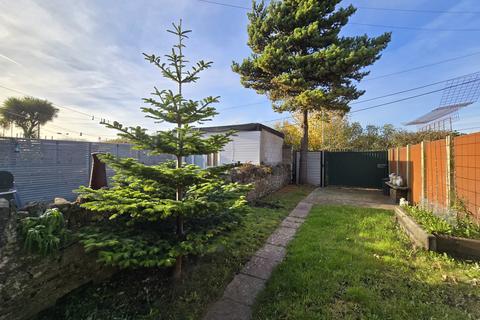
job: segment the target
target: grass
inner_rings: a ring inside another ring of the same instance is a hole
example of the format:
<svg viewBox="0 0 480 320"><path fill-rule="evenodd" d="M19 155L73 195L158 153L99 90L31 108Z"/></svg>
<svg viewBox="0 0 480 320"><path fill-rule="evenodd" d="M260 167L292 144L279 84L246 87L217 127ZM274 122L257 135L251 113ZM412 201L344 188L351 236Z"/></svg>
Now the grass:
<svg viewBox="0 0 480 320"><path fill-rule="evenodd" d="M156 269L150 269L120 272L107 282L88 285L76 290L60 300L57 305L39 315L38 319L73 320L87 319L91 320L128 319L200 319L205 312L209 304L220 298L226 286L249 258L264 242L282 220L312 189L308 187L289 186L263 199L257 205L262 207L254 207L251 213L246 216L243 226L231 233L226 238L228 244L217 253L194 259L187 262L187 269L181 282L176 284L172 283L166 270Z"/></svg>
<svg viewBox="0 0 480 320"><path fill-rule="evenodd" d="M294 240L289 244L287 259L274 270L265 290L261 293L254 307L254 319L397 319L480 319L480 267L479 263L457 261L447 256L429 252L414 250L404 235L395 225L391 211L343 206L315 206Z"/></svg>

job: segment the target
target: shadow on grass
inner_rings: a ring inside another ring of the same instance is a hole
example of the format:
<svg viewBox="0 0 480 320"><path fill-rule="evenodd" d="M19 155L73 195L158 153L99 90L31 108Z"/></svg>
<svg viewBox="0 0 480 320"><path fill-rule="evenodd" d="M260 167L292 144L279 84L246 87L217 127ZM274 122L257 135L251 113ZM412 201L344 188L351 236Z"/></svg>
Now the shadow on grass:
<svg viewBox="0 0 480 320"><path fill-rule="evenodd" d="M308 219L289 247L287 258L275 271L268 283L266 289L260 296L254 309L254 319L474 319L480 319L480 268L478 264L458 261L444 255L414 250L404 235L396 228L390 211L342 206L318 206L313 209Z"/></svg>

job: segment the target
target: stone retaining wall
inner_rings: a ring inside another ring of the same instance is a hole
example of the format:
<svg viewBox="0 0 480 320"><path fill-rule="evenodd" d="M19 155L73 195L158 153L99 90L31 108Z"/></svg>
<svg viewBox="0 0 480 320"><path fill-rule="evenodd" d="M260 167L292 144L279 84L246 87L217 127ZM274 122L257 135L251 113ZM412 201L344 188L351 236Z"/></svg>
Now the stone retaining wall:
<svg viewBox="0 0 480 320"><path fill-rule="evenodd" d="M55 304L58 299L73 290L91 281L100 281L112 275L115 270L96 263L97 253L88 254L84 252L83 246L78 243L71 243L54 254L46 257L26 252L23 248L23 242L18 233L18 221L28 214L33 215L38 211L43 212L47 206L43 204L35 204L26 209L30 212L16 212L9 209L9 204L6 200L0 199L0 320L21 320L30 318L39 312ZM235 182L246 183L252 183L255 188L246 196L250 202L263 197L277 190L290 183L291 177L291 171L289 166L283 165L273 167L253 166L241 171L232 171L230 179ZM86 224L85 217L78 205L70 203L62 199L56 199L55 206L60 208L66 219L68 229L75 229L79 226Z"/></svg>
<svg viewBox="0 0 480 320"><path fill-rule="evenodd" d="M99 281L108 277L113 273L113 269L107 268L100 264L96 263L96 254L86 254L80 244L72 243L65 247L55 254L45 257L25 252L22 246L22 242L17 232L19 213L11 211L7 201L0 198L0 320L16 320L28 319L44 309L54 304L56 300L73 290L91 281Z"/></svg>
<svg viewBox="0 0 480 320"><path fill-rule="evenodd" d="M279 165L271 167L265 166L250 165L246 164L232 170L231 175L231 179L233 182L250 183L254 185L254 189L248 193L247 198L250 201L254 201L263 197L280 189L291 182L291 167L288 165Z"/></svg>

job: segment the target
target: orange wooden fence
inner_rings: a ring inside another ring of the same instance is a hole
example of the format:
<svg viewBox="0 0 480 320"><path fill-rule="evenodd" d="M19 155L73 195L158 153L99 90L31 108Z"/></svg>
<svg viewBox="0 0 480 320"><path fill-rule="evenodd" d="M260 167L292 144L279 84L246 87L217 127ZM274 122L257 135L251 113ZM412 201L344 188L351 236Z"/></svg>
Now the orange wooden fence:
<svg viewBox="0 0 480 320"><path fill-rule="evenodd" d="M410 188L409 193L409 200L414 203L426 202L439 208L448 209L453 205L454 199L460 200L471 214L480 222L480 133L473 134L450 138L403 147L390 149L388 153L390 171L402 176L406 185Z"/></svg>
<svg viewBox="0 0 480 320"><path fill-rule="evenodd" d="M453 163L454 173L454 191L458 198L461 199L469 211L473 213L480 220L480 133L476 133L467 135L454 138L453 148L453 152L455 159Z"/></svg>

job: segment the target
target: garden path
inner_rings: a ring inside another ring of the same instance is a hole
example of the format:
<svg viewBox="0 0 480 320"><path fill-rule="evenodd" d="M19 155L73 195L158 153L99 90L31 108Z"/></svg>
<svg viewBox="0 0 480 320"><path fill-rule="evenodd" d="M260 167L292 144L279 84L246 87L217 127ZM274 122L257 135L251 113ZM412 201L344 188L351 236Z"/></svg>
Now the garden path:
<svg viewBox="0 0 480 320"><path fill-rule="evenodd" d="M271 236L267 240L263 247L256 252L225 289L223 297L211 306L203 320L249 320L251 316L251 309L256 297L263 289L274 268L282 261L286 254L286 247L306 218L314 204L330 204L349 205L376 208L390 209L394 207L389 198L381 194L380 190L369 189L329 187L316 189L296 206Z"/></svg>

